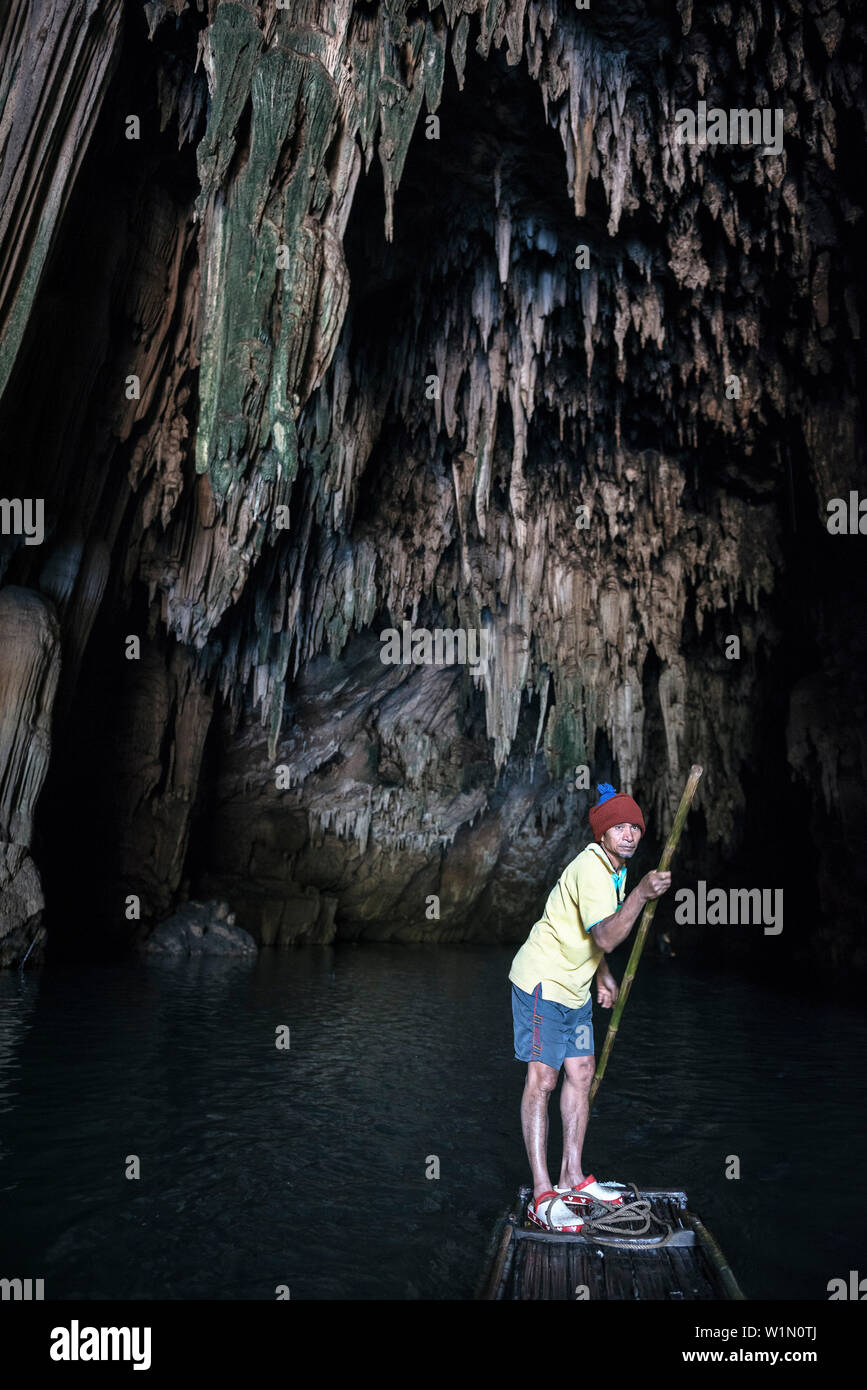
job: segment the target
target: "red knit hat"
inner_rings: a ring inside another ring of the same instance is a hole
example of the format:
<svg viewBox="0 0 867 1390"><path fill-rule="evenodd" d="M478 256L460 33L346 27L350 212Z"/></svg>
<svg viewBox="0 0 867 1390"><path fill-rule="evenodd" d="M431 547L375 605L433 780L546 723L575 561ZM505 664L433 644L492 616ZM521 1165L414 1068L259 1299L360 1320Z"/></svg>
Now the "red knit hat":
<svg viewBox="0 0 867 1390"><path fill-rule="evenodd" d="M627 794L619 793L609 784L598 784L598 789L601 795L600 800L589 812L590 824L595 840L599 841L607 830L620 823L630 823L639 825L643 834L645 830L645 822L641 811L636 802Z"/></svg>

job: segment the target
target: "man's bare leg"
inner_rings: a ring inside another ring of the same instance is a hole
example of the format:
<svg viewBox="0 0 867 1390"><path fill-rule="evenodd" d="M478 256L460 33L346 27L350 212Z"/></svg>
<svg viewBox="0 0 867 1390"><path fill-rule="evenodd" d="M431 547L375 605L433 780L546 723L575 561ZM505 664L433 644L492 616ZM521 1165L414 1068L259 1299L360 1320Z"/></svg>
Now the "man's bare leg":
<svg viewBox="0 0 867 1390"><path fill-rule="evenodd" d="M533 1198L552 1190L547 1164L548 1114L548 1100L557 1083L559 1071L541 1062L530 1061L521 1104L522 1131L533 1178Z"/></svg>
<svg viewBox="0 0 867 1390"><path fill-rule="evenodd" d="M561 1090L560 1103L563 1134L563 1158L559 1186L573 1186L583 1181L585 1176L582 1166L582 1149L589 1116L589 1091L595 1071L595 1057L568 1057L564 1062L565 1073Z"/></svg>

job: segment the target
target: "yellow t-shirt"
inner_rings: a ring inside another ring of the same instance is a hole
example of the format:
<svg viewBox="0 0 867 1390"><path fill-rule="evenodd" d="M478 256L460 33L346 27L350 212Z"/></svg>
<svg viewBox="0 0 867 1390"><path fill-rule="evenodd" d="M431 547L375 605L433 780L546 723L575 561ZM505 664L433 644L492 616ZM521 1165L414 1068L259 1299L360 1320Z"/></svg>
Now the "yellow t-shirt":
<svg viewBox="0 0 867 1390"><path fill-rule="evenodd" d="M513 959L509 980L529 994L542 982L542 997L570 1008L582 1007L588 999L590 983L604 955L591 934L593 926L614 913L622 903L625 895L626 866L615 872L600 845L589 844L570 862L549 895L541 918L533 927L526 941Z"/></svg>

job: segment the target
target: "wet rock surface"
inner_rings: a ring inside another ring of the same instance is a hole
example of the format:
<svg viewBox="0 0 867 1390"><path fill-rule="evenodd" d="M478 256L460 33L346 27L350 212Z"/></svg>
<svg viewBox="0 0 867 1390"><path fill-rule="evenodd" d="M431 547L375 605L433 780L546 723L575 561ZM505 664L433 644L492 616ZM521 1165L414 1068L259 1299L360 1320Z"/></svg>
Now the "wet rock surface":
<svg viewBox="0 0 867 1390"><path fill-rule="evenodd" d="M166 921L158 925L143 944L145 953L183 956L200 955L255 955L258 949L252 935L236 925L234 915L228 911L228 904L215 902L203 903L189 901Z"/></svg>
<svg viewBox="0 0 867 1390"><path fill-rule="evenodd" d="M36 592L12 586L0 589L0 966L15 964L29 952L34 964L39 958L45 934L41 926L45 903L39 871L30 852L36 804L47 773L51 751L51 719L60 671L60 632L53 605Z"/></svg>

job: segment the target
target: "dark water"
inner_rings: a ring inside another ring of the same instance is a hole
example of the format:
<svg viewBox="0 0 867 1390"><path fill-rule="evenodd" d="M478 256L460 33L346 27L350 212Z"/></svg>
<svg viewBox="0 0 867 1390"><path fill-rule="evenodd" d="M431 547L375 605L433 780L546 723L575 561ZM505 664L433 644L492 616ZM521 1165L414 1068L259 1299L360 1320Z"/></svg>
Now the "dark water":
<svg viewBox="0 0 867 1390"><path fill-rule="evenodd" d="M345 946L263 954L257 962L148 963L0 976L0 1277L45 1278L45 1298L274 1299L277 1285L288 1285L292 1299L471 1298L493 1224L527 1176L517 1113L525 1068L512 1061L508 968L513 948ZM681 1188L723 1246L748 1298L825 1299L827 1280L867 1267L864 1172L867 1084L867 1018L828 995L775 993L769 980L707 974L679 961L643 960L588 1133L584 1168L602 1178ZM724 1177L730 1155L740 1158L740 1180ZM129 1155L140 1158L141 1178L124 1176ZM289 1051L274 1046L279 1026L290 1028ZM609 1014L596 1010L597 1052ZM439 1159L440 1179L424 1176L433 1155ZM560 1139L555 1102L551 1141Z"/></svg>

